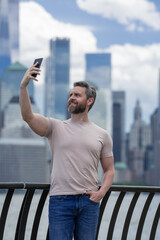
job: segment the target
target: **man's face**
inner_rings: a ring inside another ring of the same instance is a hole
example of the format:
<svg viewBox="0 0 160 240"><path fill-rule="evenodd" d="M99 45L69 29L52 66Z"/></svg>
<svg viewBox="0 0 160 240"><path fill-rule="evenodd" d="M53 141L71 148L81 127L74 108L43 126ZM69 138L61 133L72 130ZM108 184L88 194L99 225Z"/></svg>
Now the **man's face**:
<svg viewBox="0 0 160 240"><path fill-rule="evenodd" d="M78 87L74 87L71 92L68 100L68 111L72 113L72 114L76 114L83 113L86 109L87 103L87 99L86 92L85 94L86 88L84 87L80 87L76 86Z"/></svg>

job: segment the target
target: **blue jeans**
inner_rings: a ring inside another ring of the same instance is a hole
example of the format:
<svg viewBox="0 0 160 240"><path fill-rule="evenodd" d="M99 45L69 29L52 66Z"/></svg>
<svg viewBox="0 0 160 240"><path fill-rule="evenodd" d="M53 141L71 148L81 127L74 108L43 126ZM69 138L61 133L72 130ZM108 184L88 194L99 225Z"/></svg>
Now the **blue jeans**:
<svg viewBox="0 0 160 240"><path fill-rule="evenodd" d="M90 196L84 194L82 195L67 195L55 196L51 196L49 202L49 232L50 240L72 240L74 235L74 240L94 240L96 236L96 232L97 228L99 213L99 203L94 202L90 200Z"/></svg>

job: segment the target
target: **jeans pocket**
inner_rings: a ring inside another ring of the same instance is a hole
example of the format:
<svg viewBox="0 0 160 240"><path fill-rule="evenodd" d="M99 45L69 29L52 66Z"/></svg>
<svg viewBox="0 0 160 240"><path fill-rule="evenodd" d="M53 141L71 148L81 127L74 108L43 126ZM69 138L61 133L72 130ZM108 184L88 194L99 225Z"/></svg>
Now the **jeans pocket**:
<svg viewBox="0 0 160 240"><path fill-rule="evenodd" d="M98 204L99 206L99 202L96 202L90 199L90 195L87 195L89 201L94 204Z"/></svg>
<svg viewBox="0 0 160 240"><path fill-rule="evenodd" d="M56 203L63 202L67 197L67 195L57 195L55 196L50 196L50 203Z"/></svg>

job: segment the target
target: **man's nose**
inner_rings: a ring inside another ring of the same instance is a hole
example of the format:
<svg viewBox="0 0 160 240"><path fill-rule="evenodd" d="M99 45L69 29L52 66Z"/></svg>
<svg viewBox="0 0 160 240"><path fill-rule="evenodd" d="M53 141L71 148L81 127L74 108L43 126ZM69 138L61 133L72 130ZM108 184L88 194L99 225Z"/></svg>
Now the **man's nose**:
<svg viewBox="0 0 160 240"><path fill-rule="evenodd" d="M70 100L75 100L75 95L71 95L73 96L70 96Z"/></svg>

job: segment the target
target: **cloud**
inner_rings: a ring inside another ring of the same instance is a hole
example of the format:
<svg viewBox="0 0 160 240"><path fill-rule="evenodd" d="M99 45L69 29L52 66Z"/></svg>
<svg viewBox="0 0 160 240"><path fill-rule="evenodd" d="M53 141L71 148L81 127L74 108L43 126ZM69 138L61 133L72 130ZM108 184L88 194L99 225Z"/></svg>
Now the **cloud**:
<svg viewBox="0 0 160 240"><path fill-rule="evenodd" d="M143 46L135 46L130 44L126 44L121 46L119 45L115 45L109 46L111 47L105 50L112 53L112 88L115 90L126 90L126 115L128 116L126 120L127 130L129 126L133 121L133 109L135 106L136 100L139 99L142 107L143 115L143 120L149 122L149 118L150 116L158 105L158 70L160 66L160 44L155 44Z"/></svg>
<svg viewBox="0 0 160 240"><path fill-rule="evenodd" d="M129 44L121 45L113 45L104 50L97 49L96 44L96 40L89 27L79 26L71 24L67 24L56 20L43 8L38 4L34 2L20 2L20 61L27 66L30 66L35 58L43 56L44 60L49 54L49 40L54 37L67 37L71 39L71 82L80 80L84 80L85 65L84 58L85 53L100 52L107 52L112 54L112 86L113 90L126 90L126 118L127 130L133 121L133 109L137 99L139 99L143 110L143 119L148 121L150 115L158 105L158 69L160 66L160 44L155 44L143 46L137 46ZM43 66L43 73L40 79L39 87L36 88L37 103L42 109L43 101L43 83L45 65L45 60Z"/></svg>
<svg viewBox="0 0 160 240"><path fill-rule="evenodd" d="M142 31L144 26L142 25L145 25L154 30L160 30L160 12L157 11L154 3L147 0L130 0L132 1L121 0L76 0L79 7L84 10L91 14L95 14L100 15L105 18L116 20L117 22L121 24L126 25L126 29L130 31Z"/></svg>
<svg viewBox="0 0 160 240"><path fill-rule="evenodd" d="M59 21L55 19L40 5L33 1L27 2L21 2L20 5L20 61L28 66L31 66L34 58L43 57L44 61L49 55L49 40L56 37L64 38L70 38L71 44L71 80L74 81L82 79L84 76L84 52L88 51L92 52L96 50L96 39L92 33L89 27L85 26L75 25L68 23L64 23ZM42 66L45 67L45 60ZM44 76L40 79L43 81Z"/></svg>

